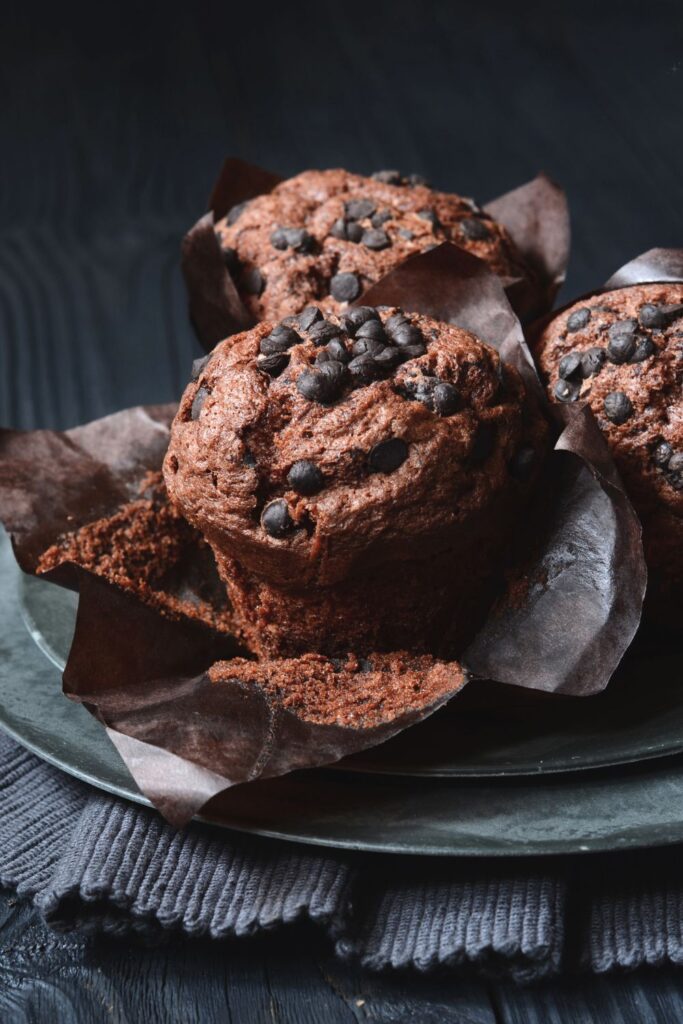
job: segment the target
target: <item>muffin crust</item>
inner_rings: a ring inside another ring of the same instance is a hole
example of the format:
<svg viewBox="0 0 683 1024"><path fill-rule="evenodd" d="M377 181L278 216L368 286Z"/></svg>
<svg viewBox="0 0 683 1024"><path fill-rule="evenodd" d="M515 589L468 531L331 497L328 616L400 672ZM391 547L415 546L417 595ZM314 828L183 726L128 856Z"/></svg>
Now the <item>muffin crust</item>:
<svg viewBox="0 0 683 1024"><path fill-rule="evenodd" d="M281 183L272 192L235 207L215 225L219 241L243 301L256 320L272 320L298 312L313 302L328 312L341 312L374 283L407 258L448 240L481 258L506 281L530 274L505 229L481 210L471 199L432 190L421 179L401 177L397 172L382 172L370 178L340 170L308 171Z"/></svg>

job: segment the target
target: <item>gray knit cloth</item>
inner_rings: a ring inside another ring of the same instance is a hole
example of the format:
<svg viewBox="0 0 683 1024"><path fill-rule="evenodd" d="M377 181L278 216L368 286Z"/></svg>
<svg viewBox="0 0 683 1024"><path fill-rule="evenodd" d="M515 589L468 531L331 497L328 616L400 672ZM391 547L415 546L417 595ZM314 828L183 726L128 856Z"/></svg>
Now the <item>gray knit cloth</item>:
<svg viewBox="0 0 683 1024"><path fill-rule="evenodd" d="M256 839L200 825L174 831L153 811L103 794L64 775L0 734L0 883L33 900L50 926L63 930L76 928L122 935L135 931L150 939L161 938L165 930L180 929L191 935L240 936L306 919L326 931L340 956L357 957L366 968L468 968L483 974L533 980L581 966L600 973L618 967L683 962L683 889L679 883L678 851L583 860L578 871L570 863L554 860L500 863L337 854L281 842Z"/></svg>

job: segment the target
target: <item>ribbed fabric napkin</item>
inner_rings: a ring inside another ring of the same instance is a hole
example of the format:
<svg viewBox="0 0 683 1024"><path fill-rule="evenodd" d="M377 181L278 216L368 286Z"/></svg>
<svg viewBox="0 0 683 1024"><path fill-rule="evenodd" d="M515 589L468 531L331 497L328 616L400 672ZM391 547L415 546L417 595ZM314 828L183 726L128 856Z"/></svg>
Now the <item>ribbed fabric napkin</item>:
<svg viewBox="0 0 683 1024"><path fill-rule="evenodd" d="M326 932L341 957L355 957L370 969L413 967L423 971L440 966L529 981L579 967L601 973L615 968L683 962L683 887L679 879L679 849L570 862L552 859L497 862L336 854L298 845L243 836L199 824L175 831L151 810L103 794L53 769L0 733L0 883L32 899L52 928L98 930L117 935L138 932L153 940L172 928L211 937L240 936L306 919Z"/></svg>

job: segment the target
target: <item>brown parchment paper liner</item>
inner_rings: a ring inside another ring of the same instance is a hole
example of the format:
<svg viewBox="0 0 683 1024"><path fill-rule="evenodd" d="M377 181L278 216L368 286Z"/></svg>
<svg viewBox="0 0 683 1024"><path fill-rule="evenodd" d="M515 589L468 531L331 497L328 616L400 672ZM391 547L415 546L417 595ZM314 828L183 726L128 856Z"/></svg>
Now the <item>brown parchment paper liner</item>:
<svg viewBox="0 0 683 1024"><path fill-rule="evenodd" d="M526 529L521 529L506 569L506 587L483 627L462 656L463 665L476 675L528 688L579 695L593 694L604 688L634 636L639 623L646 580L640 524L619 480L606 444L589 408L561 407L560 432L526 517ZM505 297L500 279L486 270L480 260L446 243L429 253L408 260L367 293L365 302L393 304L401 297L406 307L467 328L497 349L523 375L529 392L545 403L522 328ZM449 287L437 290L432 283L444 274Z"/></svg>
<svg viewBox="0 0 683 1024"><path fill-rule="evenodd" d="M182 268L187 288L190 317L200 343L208 352L221 340L252 325L254 320L242 302L224 261L214 229L215 222L223 217L232 206L272 190L283 178L235 158L227 158L224 163L209 200L209 211L189 230L182 243ZM512 305L523 319L537 317L550 308L565 277L570 248L570 224L568 206L564 191L542 172L533 180L485 205L484 209L507 229L534 275L534 280L508 279L505 284ZM366 295L359 302L368 302Z"/></svg>
<svg viewBox="0 0 683 1024"><path fill-rule="evenodd" d="M173 822L183 823L213 795L234 784L329 762L376 744L432 713L461 688L467 676L459 664L429 659L421 665L424 693L388 715L361 716L355 727L317 722L279 698L264 676L278 665L245 660L230 635L229 609L221 607L210 586L201 591L190 571L203 544L192 530L179 539L168 576L149 583L145 563L130 571L146 581L142 590L104 559L97 575L78 564L63 532L88 531L94 521L132 507L152 538L158 532L146 518L150 473L158 468L166 446L170 408L130 409L71 432L0 433L0 515L11 534L21 568L32 573L45 564L45 550L54 551L48 578L81 590L76 630L64 677L65 693L83 704L104 724L143 793ZM507 569L508 588L464 657L471 672L533 688L580 694L602 690L637 627L642 578L639 526L613 472L604 442L586 410L570 415L540 482L536 518L542 518L543 530L521 530ZM499 281L479 260L449 244L405 262L372 290L370 301L388 304L398 289L406 306L473 329L521 369L538 401L542 396L519 325ZM349 670L348 685L362 688L362 676L386 669L381 656L371 655L360 673ZM199 601L212 610L211 629L195 611ZM292 664L303 676L316 656L307 655ZM572 659L557 638L572 634ZM389 687L401 684L388 674L373 681ZM151 504L155 515L165 516L164 506Z"/></svg>

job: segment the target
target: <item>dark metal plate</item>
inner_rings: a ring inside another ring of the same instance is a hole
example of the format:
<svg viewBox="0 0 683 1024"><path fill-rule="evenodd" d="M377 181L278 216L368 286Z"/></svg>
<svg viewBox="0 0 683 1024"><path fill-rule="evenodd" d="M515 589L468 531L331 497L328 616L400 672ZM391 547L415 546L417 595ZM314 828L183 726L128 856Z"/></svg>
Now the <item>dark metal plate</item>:
<svg viewBox="0 0 683 1024"><path fill-rule="evenodd" d="M488 683L473 683L455 701L421 725L402 734L382 746L344 760L343 770L397 775L462 778L565 772L632 763L683 752L683 657L672 652L668 640L650 634L639 637L606 692L591 698L560 698ZM21 576L19 586L21 613L36 643L58 668L63 669L72 637L77 599L74 594L30 577Z"/></svg>
<svg viewBox="0 0 683 1024"><path fill-rule="evenodd" d="M619 770L501 779L436 779L364 776L344 771L300 772L279 780L238 787L212 802L207 809L206 819L220 826L321 845L394 853L497 856L568 853L660 845L683 840L683 761L678 758ZM19 577L7 543L1 543L0 556L0 725L21 743L52 764L97 787L138 802L145 803L105 733L83 709L62 696L58 671L30 639L20 615L18 595ZM67 601L54 610L51 635L44 621L38 640L44 645L62 633L69 618ZM55 588L44 588L45 600L50 604Z"/></svg>

